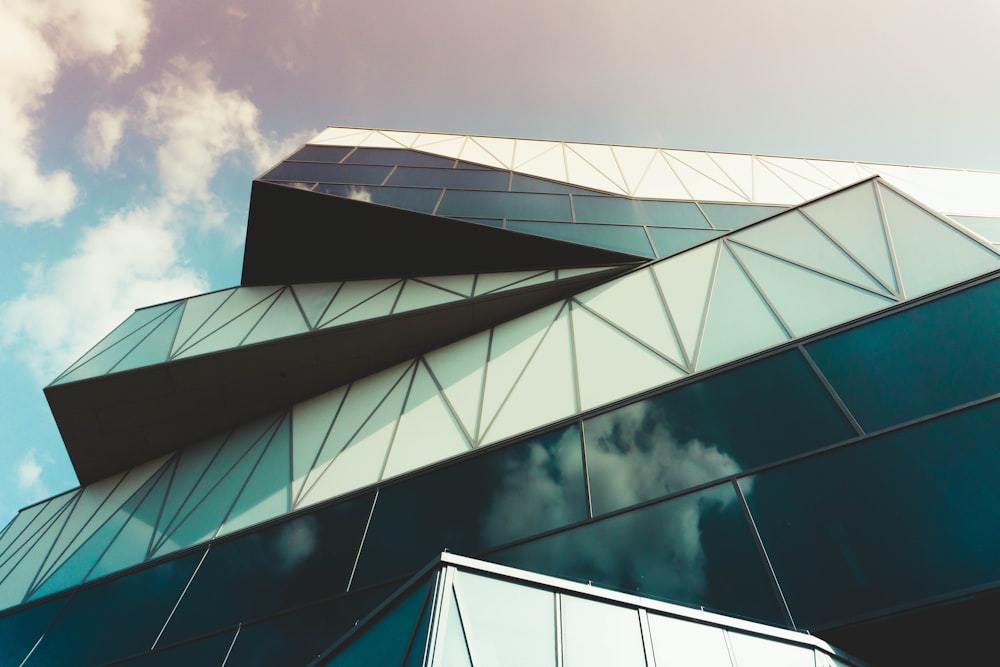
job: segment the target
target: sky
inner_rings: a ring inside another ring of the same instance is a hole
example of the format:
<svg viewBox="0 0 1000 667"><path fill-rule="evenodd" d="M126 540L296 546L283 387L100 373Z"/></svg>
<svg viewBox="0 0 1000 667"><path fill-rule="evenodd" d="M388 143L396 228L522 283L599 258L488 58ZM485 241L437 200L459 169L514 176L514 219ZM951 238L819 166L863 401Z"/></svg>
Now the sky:
<svg viewBox="0 0 1000 667"><path fill-rule="evenodd" d="M844 0L832 4L797 0L702 0L698 2L562 0L458 1L239 0L206 3L193 0L0 0L0 420L0 528L19 508L78 485L41 390L46 384L138 307L239 284L251 180L328 124L479 134L1000 170L1000 1Z"/></svg>

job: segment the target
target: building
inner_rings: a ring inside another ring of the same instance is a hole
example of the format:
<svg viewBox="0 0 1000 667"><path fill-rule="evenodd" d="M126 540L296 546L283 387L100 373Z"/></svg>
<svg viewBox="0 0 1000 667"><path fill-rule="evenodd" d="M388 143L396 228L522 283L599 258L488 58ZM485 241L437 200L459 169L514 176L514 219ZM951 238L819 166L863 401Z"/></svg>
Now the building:
<svg viewBox="0 0 1000 667"><path fill-rule="evenodd" d="M697 664L827 665L921 663L986 648L1000 574L1000 367L994 354L1000 307L1000 174L844 162L331 127L253 183L242 281L238 287L139 309L44 390L83 486L22 510L0 535L0 665L268 665L321 664L602 664L604 650L622 664L674 664L692 650Z"/></svg>

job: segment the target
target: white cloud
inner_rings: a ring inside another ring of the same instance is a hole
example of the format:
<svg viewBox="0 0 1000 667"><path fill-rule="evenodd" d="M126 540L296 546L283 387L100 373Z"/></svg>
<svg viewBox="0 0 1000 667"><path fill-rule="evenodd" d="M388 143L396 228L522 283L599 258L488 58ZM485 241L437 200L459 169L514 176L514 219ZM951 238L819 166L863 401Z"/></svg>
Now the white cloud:
<svg viewBox="0 0 1000 667"><path fill-rule="evenodd" d="M149 29L148 4L143 0L6 0L0 4L0 154L0 199L14 210L13 220L20 224L59 219L75 205L78 191L70 174L63 169L45 173L38 163L37 144L37 123L32 116L43 106L44 98L51 93L61 70L69 62L86 62L105 69L114 78L139 65Z"/></svg>
<svg viewBox="0 0 1000 667"><path fill-rule="evenodd" d="M83 158L87 163L95 167L103 169L107 168L116 157L117 148L124 135L125 126L127 115L124 109L101 109L95 110L89 115L86 126L80 138L80 146Z"/></svg>
<svg viewBox="0 0 1000 667"><path fill-rule="evenodd" d="M43 497L49 494L41 478L43 473L43 468L41 464L36 450L32 447L24 454L18 462L16 468L17 479L19 488L22 492L26 492L35 498Z"/></svg>

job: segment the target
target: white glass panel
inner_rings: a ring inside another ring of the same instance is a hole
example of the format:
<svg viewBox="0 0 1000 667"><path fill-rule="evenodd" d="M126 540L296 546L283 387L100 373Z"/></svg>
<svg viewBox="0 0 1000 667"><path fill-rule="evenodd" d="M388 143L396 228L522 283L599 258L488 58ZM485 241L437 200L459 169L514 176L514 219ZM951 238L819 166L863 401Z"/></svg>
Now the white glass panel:
<svg viewBox="0 0 1000 667"><path fill-rule="evenodd" d="M516 383L491 424L484 419L484 424L488 424L483 441L492 443L525 430L575 413L577 409L573 355L569 321L569 307L564 307L545 335L523 373Z"/></svg>
<svg viewBox="0 0 1000 667"><path fill-rule="evenodd" d="M346 282L333 300L322 319L321 327L336 326L342 323L340 320L345 314L357 309L360 304L384 291L392 285L400 282L394 279L359 281ZM392 301L389 305L384 307L384 312L379 313L383 315L388 314ZM365 319L354 316L354 320Z"/></svg>
<svg viewBox="0 0 1000 667"><path fill-rule="evenodd" d="M801 647L753 636L730 632L729 636L736 662L737 667L814 667L815 663L814 653L812 649Z"/></svg>
<svg viewBox="0 0 1000 667"><path fill-rule="evenodd" d="M581 157L604 177L616 186L623 193L627 193L628 189L619 166L610 146L604 145L571 143L566 145L568 149ZM572 165L570 173L572 177Z"/></svg>
<svg viewBox="0 0 1000 667"><path fill-rule="evenodd" d="M883 286L878 283L839 247L833 243L798 211L790 211L765 222L734 233L733 239L769 253L863 287L888 294Z"/></svg>
<svg viewBox="0 0 1000 667"><path fill-rule="evenodd" d="M515 139L503 138L475 137L475 142L497 159L503 168L508 169L512 168Z"/></svg>
<svg viewBox="0 0 1000 667"><path fill-rule="evenodd" d="M305 506L375 482L380 478L409 386L413 372L411 368L361 428L357 434L321 472L319 476L310 475L305 488L305 494L298 507Z"/></svg>
<svg viewBox="0 0 1000 667"><path fill-rule="evenodd" d="M449 302L461 299L461 297L450 292L433 287L412 279L406 280L401 293L393 311L395 313L399 313Z"/></svg>
<svg viewBox="0 0 1000 667"><path fill-rule="evenodd" d="M655 264L651 270L659 283L688 358L693 359L703 320L709 287L714 272L721 241L700 246Z"/></svg>
<svg viewBox="0 0 1000 667"><path fill-rule="evenodd" d="M112 368L110 372L119 372L152 364L168 361L170 351L182 313L182 307L178 306L137 344L127 355Z"/></svg>
<svg viewBox="0 0 1000 667"><path fill-rule="evenodd" d="M730 186L719 183L688 164L682 158L688 157L685 153L677 151L662 151L668 162L683 183L686 189L694 199L727 202L745 202L745 198L737 192L735 186Z"/></svg>
<svg viewBox="0 0 1000 667"><path fill-rule="evenodd" d="M277 297L279 291L272 288L240 288L209 320L192 338L193 342L188 344L175 357L181 358L239 346L250 331L262 317ZM258 301L257 299L264 291L271 291ZM247 308L247 302L254 302Z"/></svg>
<svg viewBox="0 0 1000 667"><path fill-rule="evenodd" d="M316 327L327 307L342 283L338 282L328 283L293 285L292 288L308 320L310 327Z"/></svg>
<svg viewBox="0 0 1000 667"><path fill-rule="evenodd" d="M829 177L832 182L841 187L847 186L856 183L870 175L860 171L855 163L827 160L819 160L811 159L807 160L812 167L823 174Z"/></svg>
<svg viewBox="0 0 1000 667"><path fill-rule="evenodd" d="M834 239L883 283L892 290L898 290L880 213L872 184L866 183L818 201L803 208L813 221Z"/></svg>
<svg viewBox="0 0 1000 667"><path fill-rule="evenodd" d="M692 180L699 185L689 185L688 189L696 199L715 199L715 197L702 197L695 193L703 187L709 188L709 191L718 191L716 186L721 186L724 190L718 192L725 195L724 201L749 201L749 195L740 189L708 154L698 151L683 151L673 150L664 152L670 157L684 164L684 168L677 170L682 179L691 180L688 174L688 170L694 170L698 175ZM711 184L700 185L707 178Z"/></svg>
<svg viewBox="0 0 1000 667"><path fill-rule="evenodd" d="M453 590L448 596L448 602L443 615L443 622L440 628L442 635L439 645L441 651L435 655L433 663L436 667L473 667L455 597Z"/></svg>
<svg viewBox="0 0 1000 667"><path fill-rule="evenodd" d="M747 201L752 201L753 185L753 169L752 156L743 154L715 153L706 154L725 174Z"/></svg>
<svg viewBox="0 0 1000 667"><path fill-rule="evenodd" d="M328 127L307 143L311 144L326 145L355 146L358 142L369 134L372 130L364 130L356 128Z"/></svg>
<svg viewBox="0 0 1000 667"><path fill-rule="evenodd" d="M480 437L491 422L530 358L535 351L543 335L557 314L562 304L553 304L497 326L493 331L490 352L490 361L487 368L480 423Z"/></svg>
<svg viewBox="0 0 1000 667"><path fill-rule="evenodd" d="M58 379L58 383L70 382L107 373L134 349L139 345L162 324L164 317L161 313L156 318L145 324L83 363L78 365L72 370L61 375Z"/></svg>
<svg viewBox="0 0 1000 667"><path fill-rule="evenodd" d="M446 397L468 433L473 437L478 433L479 427L478 420L483 388L483 374L487 361L489 347L490 331L485 331L426 354L425 359L435 377L442 387Z"/></svg>
<svg viewBox="0 0 1000 667"><path fill-rule="evenodd" d="M246 345L255 343L298 334L308 331L309 327L303 318L303 315L290 289L285 289L274 303L269 308L266 313L241 344Z"/></svg>
<svg viewBox="0 0 1000 667"><path fill-rule="evenodd" d="M395 141L403 147L410 147L418 136L418 133L401 131L380 130L381 134Z"/></svg>
<svg viewBox="0 0 1000 667"><path fill-rule="evenodd" d="M759 159L755 157L753 161L754 183L753 201L756 203L773 204L796 205L804 202L803 198L780 179Z"/></svg>
<svg viewBox="0 0 1000 667"><path fill-rule="evenodd" d="M578 300L594 311L603 316L641 341L651 346L681 366L685 366L683 354L675 337L650 270L641 270L607 284L596 287L578 296Z"/></svg>
<svg viewBox="0 0 1000 667"><path fill-rule="evenodd" d="M588 274L594 273L605 270L610 267L597 267L593 268L575 268L559 269L555 272L557 280L562 280Z"/></svg>
<svg viewBox="0 0 1000 667"><path fill-rule="evenodd" d="M739 358L750 353L762 350L787 340L787 336L771 311L730 254L725 250L721 253L714 287L710 300L703 341L696 364L698 370Z"/></svg>
<svg viewBox="0 0 1000 667"><path fill-rule="evenodd" d="M799 268L749 249L744 249L734 245L732 250L738 256L784 322L790 327L794 336L803 336L895 304L895 300L889 297L882 297Z"/></svg>
<svg viewBox="0 0 1000 667"><path fill-rule="evenodd" d="M353 442L359 431L391 393L395 392L397 396L404 396L412 370L412 362L408 361L357 381L348 388L346 395L317 459L304 484L304 490L308 490L333 458ZM396 418L400 415L397 409ZM377 480L378 469L375 473Z"/></svg>
<svg viewBox="0 0 1000 667"><path fill-rule="evenodd" d="M617 667L645 667L645 656L637 610L564 595L561 599L562 639L565 667L604 667L611 664Z"/></svg>
<svg viewBox="0 0 1000 667"><path fill-rule="evenodd" d="M824 195L838 188L829 186L817 182L817 177L811 167L801 160L774 158L759 158L779 177L801 196L803 201Z"/></svg>
<svg viewBox="0 0 1000 667"><path fill-rule="evenodd" d="M33 524L38 515L45 507L48 501L46 501L21 510L12 520L0 537L0 569L10 549L24 539L25 531L31 531L33 525L37 528L37 521Z"/></svg>
<svg viewBox="0 0 1000 667"><path fill-rule="evenodd" d="M415 142L414 147L428 153L451 158L458 158L464 147L467 141L467 137L451 137L448 135L432 135L436 139L423 144L423 135Z"/></svg>
<svg viewBox="0 0 1000 667"><path fill-rule="evenodd" d="M291 494L293 505L298 497L308 474L317 460L334 418L348 390L345 386L296 404L292 408L292 471Z"/></svg>
<svg viewBox="0 0 1000 667"><path fill-rule="evenodd" d="M447 142L464 142L465 137L457 135L433 133L420 133L412 144L412 148L419 148L427 152L431 152L428 146Z"/></svg>
<svg viewBox="0 0 1000 667"><path fill-rule="evenodd" d="M548 271L534 276L522 281L492 291L492 293L519 289L530 286L553 281L555 279L556 271Z"/></svg>
<svg viewBox="0 0 1000 667"><path fill-rule="evenodd" d="M650 613L648 619L655 660L658 667L733 667L723 629Z"/></svg>
<svg viewBox="0 0 1000 667"><path fill-rule="evenodd" d="M237 289L233 288L190 298L185 303L182 319L177 331L172 349L171 355L175 354L187 343L192 336L197 333L205 322ZM205 330L201 335L209 333Z"/></svg>
<svg viewBox="0 0 1000 667"><path fill-rule="evenodd" d="M770 164L792 173L813 183L817 186L823 188L823 192L828 192L839 189L845 185L856 182L860 178L856 177L843 184L818 168L815 162L807 159L768 156L763 158Z"/></svg>
<svg viewBox="0 0 1000 667"><path fill-rule="evenodd" d="M378 131L374 131L358 143L358 146L377 148L403 148L400 144L394 140L382 134Z"/></svg>
<svg viewBox="0 0 1000 667"><path fill-rule="evenodd" d="M190 338L177 348L183 354L191 346L210 335L216 330L227 325L234 320L277 293L280 287L268 286L266 287L243 287L235 289L212 313L205 322Z"/></svg>
<svg viewBox="0 0 1000 667"><path fill-rule="evenodd" d="M576 348L576 363L579 377L581 409L586 410L668 382L684 375L680 370L578 306L574 305L572 313Z"/></svg>
<svg viewBox="0 0 1000 667"><path fill-rule="evenodd" d="M657 153L656 149L646 148L613 146L612 150L624 177L626 189L629 193L633 194L645 175L647 169Z"/></svg>
<svg viewBox="0 0 1000 667"><path fill-rule="evenodd" d="M475 274L428 277L422 277L421 280L439 287L453 291L465 296L471 296L475 278Z"/></svg>
<svg viewBox="0 0 1000 667"><path fill-rule="evenodd" d="M887 221L906 297L922 295L954 283L999 268L1000 258L997 254L926 211L909 202L891 190L880 186Z"/></svg>
<svg viewBox="0 0 1000 667"><path fill-rule="evenodd" d="M460 602L466 637L476 660L476 667L498 667L538 665L543 666L556 666L556 642L554 593L458 571L455 578L455 591Z"/></svg>
<svg viewBox="0 0 1000 667"><path fill-rule="evenodd" d="M565 161L562 144L550 142L539 142L518 140L516 144L515 157L515 171L563 182L567 182Z"/></svg>
<svg viewBox="0 0 1000 667"><path fill-rule="evenodd" d="M236 501L219 534L226 534L288 512L290 508L289 496L290 464L290 418L286 416L273 435L270 442Z"/></svg>
<svg viewBox="0 0 1000 667"><path fill-rule="evenodd" d="M422 467L427 464L446 459L471 449L471 444L442 398L432 377L423 364L418 364L416 375L410 388L405 407L393 440L383 476L385 478Z"/></svg>
<svg viewBox="0 0 1000 667"><path fill-rule="evenodd" d="M470 138L465 144L459 157L463 160L492 167L503 168L508 168L505 164L494 155L477 143L475 138Z"/></svg>
<svg viewBox="0 0 1000 667"><path fill-rule="evenodd" d="M476 278L475 291L475 295L478 296L503 289L511 286L516 287L520 287L522 282L525 284L531 284L528 279L543 275L547 272L541 271L518 271L516 272L492 273L479 274Z"/></svg>
<svg viewBox="0 0 1000 667"><path fill-rule="evenodd" d="M76 495L78 488L61 495L38 504L38 510L0 555L0 581L4 577L6 572L34 545L50 526L52 522ZM28 509L21 513L30 513ZM35 554L40 559L42 555Z"/></svg>
<svg viewBox="0 0 1000 667"><path fill-rule="evenodd" d="M633 194L638 197L691 200L691 196L665 158L661 153L657 152L650 164L641 182L634 190Z"/></svg>
<svg viewBox="0 0 1000 667"><path fill-rule="evenodd" d="M566 161L568 181L573 184L618 194L626 194L624 186L617 183L581 156L572 147L567 147L564 152ZM617 180L621 180L620 174Z"/></svg>

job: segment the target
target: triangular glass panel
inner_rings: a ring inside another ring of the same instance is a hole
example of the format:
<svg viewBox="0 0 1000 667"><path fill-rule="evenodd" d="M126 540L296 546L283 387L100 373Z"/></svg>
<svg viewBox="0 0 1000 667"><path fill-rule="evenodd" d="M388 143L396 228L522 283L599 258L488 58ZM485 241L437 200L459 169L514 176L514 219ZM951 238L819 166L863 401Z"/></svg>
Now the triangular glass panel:
<svg viewBox="0 0 1000 667"><path fill-rule="evenodd" d="M716 273L716 277L709 303L702 343L695 364L697 370L711 367L767 348L785 341L788 336L766 303L727 249L723 248Z"/></svg>
<svg viewBox="0 0 1000 667"><path fill-rule="evenodd" d="M493 273L483 273L476 276L474 291L475 296L479 296L506 288L511 287L518 287L523 283L529 284L528 280L544 275L546 271L517 271L515 272Z"/></svg>
<svg viewBox="0 0 1000 667"><path fill-rule="evenodd" d="M452 292L434 287L414 279L407 279L405 283L393 310L394 314L428 307L461 299L462 298Z"/></svg>
<svg viewBox="0 0 1000 667"><path fill-rule="evenodd" d="M420 468L431 463L447 459L471 449L471 443L442 397L434 380L424 364L420 363L406 399L406 403L395 434L383 474L385 478Z"/></svg>
<svg viewBox="0 0 1000 667"><path fill-rule="evenodd" d="M570 331L569 308L563 304L557 304L562 306L561 312L548 329L540 343L492 421L483 420L486 430L481 443L494 442L519 433L538 424L543 424L575 413L578 409L576 393L572 340ZM487 375L492 371L492 363Z"/></svg>
<svg viewBox="0 0 1000 667"><path fill-rule="evenodd" d="M777 176L758 158L754 156L753 161L754 186L753 201L757 203L796 205L803 202L803 198Z"/></svg>
<svg viewBox="0 0 1000 667"><path fill-rule="evenodd" d="M733 186L728 186L718 182L686 162L692 157L685 151L661 151L674 171L681 180L692 198L697 200L744 201L744 196ZM722 172L716 166L715 171Z"/></svg>
<svg viewBox="0 0 1000 667"><path fill-rule="evenodd" d="M733 230L742 228L752 223L786 210L786 207L766 206L746 204L723 204L701 203L700 208L716 229L725 230Z"/></svg>
<svg viewBox="0 0 1000 667"><path fill-rule="evenodd" d="M563 594L560 605L564 660L567 665L587 664L596 665L613 664L617 667L645 667L646 662L638 614L635 609Z"/></svg>
<svg viewBox="0 0 1000 667"><path fill-rule="evenodd" d="M397 149L404 148L398 142L376 130L371 133L357 144L358 146L376 148L393 148Z"/></svg>
<svg viewBox="0 0 1000 667"><path fill-rule="evenodd" d="M441 140L425 143L421 143L423 136L415 142L414 147L431 154L452 158L458 158L462 152L467 142L467 137L461 136L434 135Z"/></svg>
<svg viewBox="0 0 1000 667"><path fill-rule="evenodd" d="M523 139L516 139L515 144L513 162L513 170L519 171L521 166L530 161L561 146L558 142L550 141L543 141ZM560 160L563 159L559 150ZM558 180L566 180L562 178Z"/></svg>
<svg viewBox="0 0 1000 667"><path fill-rule="evenodd" d="M830 192L833 188L817 182L817 178L812 168L802 160L798 160L766 157L768 158L757 158L765 163L768 167L794 190L805 200L821 196Z"/></svg>
<svg viewBox="0 0 1000 667"><path fill-rule="evenodd" d="M994 251L961 232L955 227L914 204L887 187L879 185L887 223L906 296L911 297L922 295L966 279L1000 268L1000 256Z"/></svg>
<svg viewBox="0 0 1000 667"><path fill-rule="evenodd" d="M471 138L466 142L460 155L460 159L465 161L501 169L509 168L494 155L477 142L476 138Z"/></svg>
<svg viewBox="0 0 1000 667"><path fill-rule="evenodd" d="M886 237L872 183L863 183L854 187L827 197L803 207L803 212L859 262L892 293L898 290Z"/></svg>
<svg viewBox="0 0 1000 667"><path fill-rule="evenodd" d="M361 140L369 135L373 131L369 129L338 127L328 127L308 143L322 145L334 145L355 146Z"/></svg>
<svg viewBox="0 0 1000 667"><path fill-rule="evenodd" d="M291 495L293 506L298 498L308 474L316 464L333 422L341 407L348 388L345 386L295 404L292 408L292 470Z"/></svg>
<svg viewBox="0 0 1000 667"><path fill-rule="evenodd" d="M794 210L762 223L740 231L730 236L733 240L770 254L879 293L890 294L853 259L845 253L843 249L832 242L798 211Z"/></svg>
<svg viewBox="0 0 1000 667"><path fill-rule="evenodd" d="M480 428L478 422L483 390L483 376L489 348L490 331L485 331L426 354L425 359L431 371L443 389L444 395L467 432L474 438Z"/></svg>
<svg viewBox="0 0 1000 667"><path fill-rule="evenodd" d="M345 282L330 304L326 312L322 317L320 327L335 326L340 324L337 320L366 301L381 293L400 281L393 279L383 279L379 280L370 280ZM388 308L386 308L382 315L388 314Z"/></svg>
<svg viewBox="0 0 1000 667"><path fill-rule="evenodd" d="M567 149L575 153L583 159L624 194L628 194L628 189L612 148L606 145L570 143L566 145ZM572 166L570 174L572 178Z"/></svg>
<svg viewBox="0 0 1000 667"><path fill-rule="evenodd" d="M658 257L663 257L677 253L715 238L726 232L722 230L707 230L649 227L647 229L655 248Z"/></svg>
<svg viewBox="0 0 1000 667"><path fill-rule="evenodd" d="M309 331L309 325L304 319L303 314L290 288L285 288L242 342L242 346L303 333Z"/></svg>
<svg viewBox="0 0 1000 667"><path fill-rule="evenodd" d="M556 276L555 280L563 280L583 275L586 275L606 270L611 267L596 267L594 268L573 268L559 269L555 271Z"/></svg>
<svg viewBox="0 0 1000 667"><path fill-rule="evenodd" d="M731 248L749 272L794 336L803 336L893 305L897 302L889 296L879 296L813 272L801 268L759 252L735 245Z"/></svg>
<svg viewBox="0 0 1000 667"><path fill-rule="evenodd" d="M641 270L607 284L593 288L577 296L577 300L588 308L612 322L618 327L662 354L681 367L685 366L683 353L676 339L652 274L649 270Z"/></svg>
<svg viewBox="0 0 1000 667"><path fill-rule="evenodd" d="M688 360L693 360L702 327L709 287L713 276L721 241L716 241L682 253L660 262L651 267L654 276L659 283Z"/></svg>
<svg viewBox="0 0 1000 667"><path fill-rule="evenodd" d="M732 662L727 644L724 629L686 621L667 616L649 613L648 620L653 651L658 664L697 665L701 667L732 667Z"/></svg>
<svg viewBox="0 0 1000 667"><path fill-rule="evenodd" d="M808 159L807 162L817 171L829 178L834 185L831 187L843 187L854 184L870 175L871 174L861 172L855 163L827 160L822 160Z"/></svg>
<svg viewBox="0 0 1000 667"><path fill-rule="evenodd" d="M8 604L18 604L31 592L30 588L37 577L40 564L56 540L68 514L78 496L76 489L46 503L42 511L32 523L11 546L0 560L0 598Z"/></svg>
<svg viewBox="0 0 1000 667"><path fill-rule="evenodd" d="M473 665L457 600L453 589L445 595L449 598L441 612L443 619L438 632L442 635L439 640L438 647L440 652L435 654L432 665L436 667L473 667Z"/></svg>
<svg viewBox="0 0 1000 667"><path fill-rule="evenodd" d="M419 135L414 132L384 130L380 130L380 133L396 142L402 147L409 148L414 142Z"/></svg>
<svg viewBox="0 0 1000 667"><path fill-rule="evenodd" d="M631 338L590 313L586 309L574 304L572 313L577 372L579 377L580 409L587 410L665 383L686 375L675 365L671 364Z"/></svg>
<svg viewBox="0 0 1000 667"><path fill-rule="evenodd" d="M512 168L513 164L513 156L516 139L505 138L477 137L473 140L480 146L491 154L500 164L503 168L508 169Z"/></svg>
<svg viewBox="0 0 1000 667"><path fill-rule="evenodd" d="M158 325L131 351L117 364L109 372L119 372L131 369L168 361L169 355L183 311L183 304L178 304L172 312L164 317Z"/></svg>
<svg viewBox="0 0 1000 667"><path fill-rule="evenodd" d="M568 182L564 152L562 144L551 142L541 142L518 140L515 151L515 170L519 172L563 182Z"/></svg>
<svg viewBox="0 0 1000 667"><path fill-rule="evenodd" d="M753 201L753 164L751 155L712 152L706 154L726 175L746 201Z"/></svg>
<svg viewBox="0 0 1000 667"><path fill-rule="evenodd" d="M186 300L181 321L179 325L171 351L171 356L175 355L183 346L189 342L190 338L198 332L202 326L231 295L236 291L236 287L190 298Z"/></svg>
<svg viewBox="0 0 1000 667"><path fill-rule="evenodd" d="M343 283L339 282L321 283L293 285L291 287L306 317L310 328L315 328L327 307Z"/></svg>
<svg viewBox="0 0 1000 667"><path fill-rule="evenodd" d="M452 291L467 297L472 296L473 283L476 277L475 274L466 274L462 275L458 275L427 277L421 277L420 280L438 287Z"/></svg>
<svg viewBox="0 0 1000 667"><path fill-rule="evenodd" d="M621 170L624 179L626 191L630 194L634 194L642 180L651 162L658 153L655 149L631 147L613 146L611 149Z"/></svg>
<svg viewBox="0 0 1000 667"><path fill-rule="evenodd" d="M286 415L275 430L265 451L256 465L219 532L219 535L227 534L286 513L290 510L289 487L291 475L290 466L290 415Z"/></svg>
<svg viewBox="0 0 1000 667"><path fill-rule="evenodd" d="M580 155L574 148L567 146L564 153L567 167L567 178L568 182L581 186L619 194L627 194L622 184L617 183ZM610 149L607 150L610 156Z"/></svg>
<svg viewBox="0 0 1000 667"><path fill-rule="evenodd" d="M266 287L262 288L238 288L191 338L191 342L187 343L174 357L181 358L239 346L248 333L261 318L280 292L280 288Z"/></svg>
<svg viewBox="0 0 1000 667"><path fill-rule="evenodd" d="M657 151L638 186L633 191L633 196L663 199L691 199L690 193L685 189L684 185L661 152Z"/></svg>

